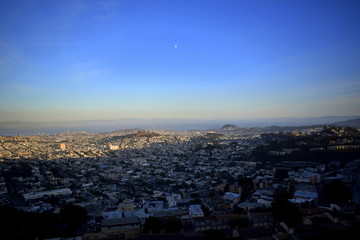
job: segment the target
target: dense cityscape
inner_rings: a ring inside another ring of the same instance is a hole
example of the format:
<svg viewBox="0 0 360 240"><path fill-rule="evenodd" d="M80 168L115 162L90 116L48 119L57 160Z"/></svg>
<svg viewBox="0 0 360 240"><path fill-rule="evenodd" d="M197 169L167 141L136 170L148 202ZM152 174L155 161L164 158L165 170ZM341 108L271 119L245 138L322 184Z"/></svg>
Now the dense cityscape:
<svg viewBox="0 0 360 240"><path fill-rule="evenodd" d="M328 126L249 128L239 128L234 125L224 125L222 129L177 132L166 130L150 130L134 129L103 133L70 132L56 135L21 136L0 136L0 198L3 232L11 239L326 239L337 239L341 236L358 236L360 196L360 133L356 128Z"/></svg>
<svg viewBox="0 0 360 240"><path fill-rule="evenodd" d="M11 240L319 240L360 239L360 0L210 0L184 0L180 1L158 0L0 0L0 239Z"/></svg>

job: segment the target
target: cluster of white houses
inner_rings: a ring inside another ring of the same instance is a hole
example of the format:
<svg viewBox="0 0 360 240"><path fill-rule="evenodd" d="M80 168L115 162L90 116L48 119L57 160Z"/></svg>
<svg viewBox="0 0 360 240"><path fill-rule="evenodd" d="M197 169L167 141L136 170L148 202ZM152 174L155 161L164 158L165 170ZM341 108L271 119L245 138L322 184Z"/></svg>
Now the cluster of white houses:
<svg viewBox="0 0 360 240"><path fill-rule="evenodd" d="M56 189L44 191L38 192L34 192L23 194L23 196L26 201L29 200L38 199L47 196L55 196L64 195L68 195L72 194L72 191L68 188L59 188L61 189Z"/></svg>

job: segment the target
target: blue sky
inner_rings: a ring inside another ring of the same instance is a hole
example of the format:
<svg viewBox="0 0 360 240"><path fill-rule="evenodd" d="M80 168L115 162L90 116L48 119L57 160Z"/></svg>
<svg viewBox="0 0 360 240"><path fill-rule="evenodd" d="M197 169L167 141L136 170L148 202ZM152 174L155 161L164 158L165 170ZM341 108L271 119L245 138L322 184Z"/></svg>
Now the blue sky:
<svg viewBox="0 0 360 240"><path fill-rule="evenodd" d="M36 0L0 0L0 121L52 121L132 118L197 119L226 119L289 117L312 117L334 115L360 115L360 2L355 0L220 0L216 1L206 0L159 1L155 0L64 0L60 1Z"/></svg>

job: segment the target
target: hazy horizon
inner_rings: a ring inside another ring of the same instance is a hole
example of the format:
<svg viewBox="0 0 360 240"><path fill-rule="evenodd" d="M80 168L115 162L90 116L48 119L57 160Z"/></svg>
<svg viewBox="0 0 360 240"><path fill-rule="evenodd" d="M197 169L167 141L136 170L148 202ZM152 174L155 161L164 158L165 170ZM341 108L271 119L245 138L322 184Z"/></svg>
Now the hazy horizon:
<svg viewBox="0 0 360 240"><path fill-rule="evenodd" d="M155 119L224 119L329 116L360 116L360 32L358 26L360 19L360 2L349 0L342 1L332 0L300 1L277 0L182 1L146 0L123 1L109 0L97 1L75 0L54 1L34 0L0 1L0 18L2 25L0 32L0 122L13 121L74 121L90 119L111 119L128 118Z"/></svg>
<svg viewBox="0 0 360 240"><path fill-rule="evenodd" d="M281 118L259 119L180 119L127 119L105 120L72 121L56 122L0 122L0 135L4 136L25 135L30 135L47 134L49 135L68 132L92 132L97 133L128 129L138 129L167 130L176 131L199 130L205 130L220 129L226 124L232 124L242 128L255 127L266 127L275 126L286 127L307 126L331 124L342 121L360 118L360 116L323 116L325 117L313 118Z"/></svg>

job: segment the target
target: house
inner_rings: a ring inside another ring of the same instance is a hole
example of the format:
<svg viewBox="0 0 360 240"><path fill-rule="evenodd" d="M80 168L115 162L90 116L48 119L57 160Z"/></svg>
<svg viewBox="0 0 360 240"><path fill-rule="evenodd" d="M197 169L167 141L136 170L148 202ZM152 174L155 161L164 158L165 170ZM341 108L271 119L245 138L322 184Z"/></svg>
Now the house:
<svg viewBox="0 0 360 240"><path fill-rule="evenodd" d="M190 215L191 218L202 217L204 217L204 213L203 210L202 210L200 205L190 205L189 209Z"/></svg>
<svg viewBox="0 0 360 240"><path fill-rule="evenodd" d="M141 224L138 218L136 217L129 217L127 218L121 218L103 219L101 222L101 231L103 232L117 230L122 229L137 228L141 227Z"/></svg>
<svg viewBox="0 0 360 240"><path fill-rule="evenodd" d="M129 199L126 199L122 201L118 206L118 210L121 211L128 212L133 211L135 206L134 201Z"/></svg>
<svg viewBox="0 0 360 240"><path fill-rule="evenodd" d="M103 213L102 211L102 216L106 219L119 218L123 217L122 216L121 212L117 211L104 211Z"/></svg>
<svg viewBox="0 0 360 240"><path fill-rule="evenodd" d="M251 212L251 210L248 214L249 226L252 227L260 227L273 226L274 224L274 218L271 212Z"/></svg>
<svg viewBox="0 0 360 240"><path fill-rule="evenodd" d="M304 191L297 190L294 194L292 199L289 199L290 202L296 205L300 205L298 206L304 205L312 207L316 207L318 203L318 195L316 192Z"/></svg>
<svg viewBox="0 0 360 240"><path fill-rule="evenodd" d="M68 188L62 188L60 189L56 189L44 191L40 192L30 193L23 194L23 196L26 201L28 200L41 198L47 196L55 196L64 195L68 195L72 194L72 191Z"/></svg>
<svg viewBox="0 0 360 240"><path fill-rule="evenodd" d="M248 211L252 209L263 208L267 207L266 206L266 205L262 203L252 202L244 202L237 205L237 206L247 212Z"/></svg>
<svg viewBox="0 0 360 240"><path fill-rule="evenodd" d="M229 200L233 203L235 204L239 203L241 195L239 194L234 193L230 192L226 192L223 198L225 199L223 200Z"/></svg>
<svg viewBox="0 0 360 240"><path fill-rule="evenodd" d="M176 209L174 210L169 210L159 211L154 213L154 217L161 219L175 218L179 218L185 220L185 219L189 219L189 212L183 209Z"/></svg>
<svg viewBox="0 0 360 240"><path fill-rule="evenodd" d="M133 239L137 239L138 237L142 232L142 230L141 223L137 217L129 217L125 218L103 219L101 222L101 233L105 234L106 235L106 239L123 239L128 240Z"/></svg>

